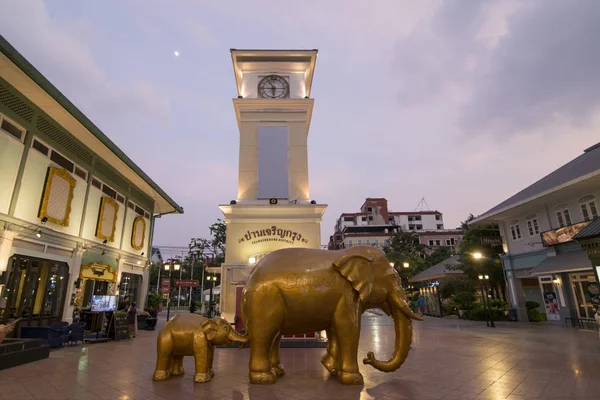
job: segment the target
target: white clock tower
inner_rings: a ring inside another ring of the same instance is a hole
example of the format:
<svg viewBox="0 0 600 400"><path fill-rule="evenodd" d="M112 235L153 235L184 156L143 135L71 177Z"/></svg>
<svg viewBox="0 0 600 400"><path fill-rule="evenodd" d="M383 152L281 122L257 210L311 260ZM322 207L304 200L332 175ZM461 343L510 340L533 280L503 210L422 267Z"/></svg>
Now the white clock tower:
<svg viewBox="0 0 600 400"><path fill-rule="evenodd" d="M233 102L240 134L238 191L236 200L232 200L230 204L219 206L224 215L227 228L227 245L225 262L221 269L221 297L220 306L222 315L232 322L239 313L240 296L246 280L255 263L268 253L278 249L290 247L320 248L320 227L323 214L327 206L312 200L309 194L307 141L314 101L310 96L317 54L317 50L244 50L232 49L231 53L238 93Z"/></svg>

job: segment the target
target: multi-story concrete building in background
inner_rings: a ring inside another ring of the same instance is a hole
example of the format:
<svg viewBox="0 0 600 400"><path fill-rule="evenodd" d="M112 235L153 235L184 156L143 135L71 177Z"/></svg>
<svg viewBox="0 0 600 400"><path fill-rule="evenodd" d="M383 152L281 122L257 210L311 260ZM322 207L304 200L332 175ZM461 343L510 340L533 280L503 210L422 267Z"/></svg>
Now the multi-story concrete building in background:
<svg viewBox="0 0 600 400"><path fill-rule="evenodd" d="M331 250L346 248L361 245L366 245L383 248L393 234L399 231L418 233L420 242L432 249L446 246L453 249L462 239L463 231L459 229L445 229L442 212L436 211L423 211L397 212L389 211L386 198L367 198L361 207L359 213L342 213L336 222L334 235L330 236L328 247Z"/></svg>
<svg viewBox="0 0 600 400"><path fill-rule="evenodd" d="M600 143L587 149L578 157L489 210L474 220L469 224L498 223L504 243L503 265L508 284L511 304L519 311L519 321L528 321L525 302L534 301L541 304L541 311L545 312L549 322L564 324L567 319L593 319L595 312L594 300L598 305L599 281L590 259L577 241L576 235L598 217L598 200L600 196Z"/></svg>
<svg viewBox="0 0 600 400"><path fill-rule="evenodd" d="M152 242L155 218L163 214L182 213L183 209L178 205L39 72L0 36L0 323L5 323L10 319L21 318L21 325L47 326L54 321L71 321L75 307L89 308L93 295L128 295L143 308L148 290L148 266L152 253Z"/></svg>

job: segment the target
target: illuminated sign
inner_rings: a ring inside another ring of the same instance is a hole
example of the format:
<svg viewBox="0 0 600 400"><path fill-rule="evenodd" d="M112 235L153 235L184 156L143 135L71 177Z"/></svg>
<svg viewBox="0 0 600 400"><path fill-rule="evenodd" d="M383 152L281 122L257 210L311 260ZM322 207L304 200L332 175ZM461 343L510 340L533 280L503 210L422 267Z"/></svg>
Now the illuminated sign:
<svg viewBox="0 0 600 400"><path fill-rule="evenodd" d="M238 243L249 242L252 244L256 244L266 242L282 242L290 244L301 243L308 243L308 240L303 237L300 233L290 230L279 228L277 226L273 226L266 229L261 229L253 231L248 231L243 237L238 239Z"/></svg>
<svg viewBox="0 0 600 400"><path fill-rule="evenodd" d="M558 229L544 232L541 233L542 242L544 246L553 246L558 244L563 243L569 242L573 240L573 236L591 223L591 221L587 221L563 227Z"/></svg>

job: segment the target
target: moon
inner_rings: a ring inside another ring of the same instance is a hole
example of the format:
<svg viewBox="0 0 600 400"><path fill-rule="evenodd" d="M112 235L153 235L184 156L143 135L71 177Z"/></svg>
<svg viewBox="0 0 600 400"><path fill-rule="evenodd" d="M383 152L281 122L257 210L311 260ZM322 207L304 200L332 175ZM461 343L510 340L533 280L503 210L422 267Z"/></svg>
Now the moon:
<svg viewBox="0 0 600 400"><path fill-rule="evenodd" d="M180 54L179 51L174 51L174 53L175 57L179 57Z"/></svg>

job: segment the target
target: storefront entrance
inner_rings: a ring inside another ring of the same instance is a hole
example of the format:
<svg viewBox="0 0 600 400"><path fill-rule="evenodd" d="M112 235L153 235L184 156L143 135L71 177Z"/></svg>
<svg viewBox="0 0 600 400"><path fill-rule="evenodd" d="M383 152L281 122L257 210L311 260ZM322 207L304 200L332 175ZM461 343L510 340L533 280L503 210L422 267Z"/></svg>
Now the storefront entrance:
<svg viewBox="0 0 600 400"><path fill-rule="evenodd" d="M6 283L2 297L3 307L0 316L0 321L5 324L9 319L22 318L21 324L33 326L45 326L57 321L61 321L62 317L67 287L69 279L69 268L67 263L51 260L19 255L14 255L9 260Z"/></svg>
<svg viewBox="0 0 600 400"><path fill-rule="evenodd" d="M588 284L595 284L596 280L593 272L586 273L575 273L570 275L570 278L575 299L574 298L579 318L586 318L590 319L594 318L595 311L590 298L590 293L588 289Z"/></svg>

